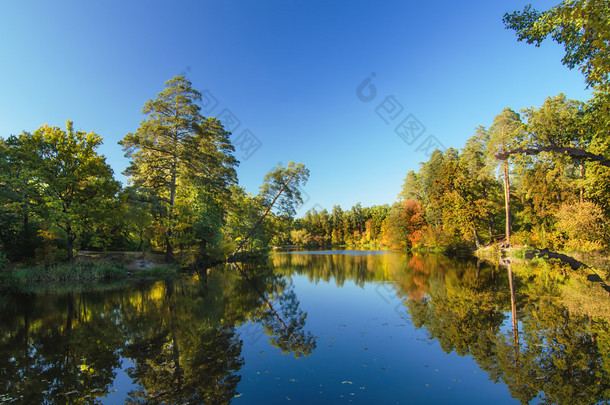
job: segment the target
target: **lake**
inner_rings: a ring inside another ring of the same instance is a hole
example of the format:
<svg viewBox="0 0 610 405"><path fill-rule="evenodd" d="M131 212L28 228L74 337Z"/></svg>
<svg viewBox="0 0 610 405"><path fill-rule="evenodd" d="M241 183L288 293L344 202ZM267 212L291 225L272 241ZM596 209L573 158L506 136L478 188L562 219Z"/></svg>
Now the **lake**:
<svg viewBox="0 0 610 405"><path fill-rule="evenodd" d="M610 400L610 296L596 283L588 282L583 271L563 274L554 263L512 264L509 268L473 260L456 260L441 256L360 251L276 252L267 264L224 265L166 281L132 280L109 284L37 287L0 293L0 402L29 404L48 403L93 403L316 404L560 403L571 404L605 403Z"/></svg>

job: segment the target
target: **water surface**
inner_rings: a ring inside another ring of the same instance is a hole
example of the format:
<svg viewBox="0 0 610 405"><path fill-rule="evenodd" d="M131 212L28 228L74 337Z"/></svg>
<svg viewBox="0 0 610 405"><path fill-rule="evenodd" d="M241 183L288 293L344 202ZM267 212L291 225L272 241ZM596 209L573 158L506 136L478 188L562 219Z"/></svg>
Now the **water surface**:
<svg viewBox="0 0 610 405"><path fill-rule="evenodd" d="M548 265L500 267L473 261L457 261L439 256L406 255L384 252L317 251L275 254L268 265L221 266L174 280L151 282L145 280L94 287L66 286L59 291L5 291L0 294L0 403L232 403L236 404L313 403L405 404L410 403L599 403L610 400L610 338L608 294L579 275L555 276Z"/></svg>

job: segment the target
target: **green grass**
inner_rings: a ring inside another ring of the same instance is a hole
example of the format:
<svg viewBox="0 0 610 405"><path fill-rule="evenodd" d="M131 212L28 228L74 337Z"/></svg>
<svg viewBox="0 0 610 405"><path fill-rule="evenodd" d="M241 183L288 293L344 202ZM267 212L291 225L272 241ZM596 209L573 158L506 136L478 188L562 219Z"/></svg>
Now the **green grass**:
<svg viewBox="0 0 610 405"><path fill-rule="evenodd" d="M445 254L445 249L446 248L437 246L435 247L421 247L411 248L410 251L411 253L430 254L437 254L441 255Z"/></svg>
<svg viewBox="0 0 610 405"><path fill-rule="evenodd" d="M36 282L79 281L90 281L106 279L116 279L125 278L127 274L124 264L105 262L90 262L88 263L57 264L48 267L44 266L38 266L16 269L11 272L5 272L1 277L7 282L29 283Z"/></svg>

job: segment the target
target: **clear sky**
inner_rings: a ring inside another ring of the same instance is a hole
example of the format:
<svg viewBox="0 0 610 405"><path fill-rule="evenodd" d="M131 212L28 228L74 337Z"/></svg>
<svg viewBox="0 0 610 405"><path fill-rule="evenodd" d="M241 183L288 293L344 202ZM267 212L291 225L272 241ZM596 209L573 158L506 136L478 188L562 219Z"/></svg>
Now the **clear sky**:
<svg viewBox="0 0 610 405"><path fill-rule="evenodd" d="M488 126L504 107L516 109L541 105L546 97L563 92L570 98L586 100L591 96L580 73L561 65L562 47L550 41L539 48L516 41L514 33L503 28L502 14L519 9L531 1L286 1L149 1L0 1L0 137L32 131L45 123L64 127L66 118L74 121L76 130L94 131L104 137L102 151L120 181L127 162L117 141L140 125L142 105L162 90L164 81L183 73L204 96L206 115L220 117L231 127L241 163L238 169L240 184L255 194L265 174L279 162L301 161L311 170L310 182L303 188L307 199L299 214L313 207L331 209L335 203L349 209L353 204L373 205L395 202L406 172L426 160L430 142L438 142L444 147L461 148L479 124ZM535 8L548 9L558 1L532 1ZM358 88L364 80L372 77L372 81Z"/></svg>

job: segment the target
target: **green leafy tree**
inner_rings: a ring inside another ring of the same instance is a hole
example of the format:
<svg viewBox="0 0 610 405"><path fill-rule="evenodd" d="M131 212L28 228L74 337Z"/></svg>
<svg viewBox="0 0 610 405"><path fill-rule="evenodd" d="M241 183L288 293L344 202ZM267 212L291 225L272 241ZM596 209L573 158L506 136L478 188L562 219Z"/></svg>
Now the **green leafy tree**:
<svg viewBox="0 0 610 405"><path fill-rule="evenodd" d="M251 229L253 229L264 211L264 207L260 197L246 193L243 187L231 186L231 201L230 208L226 216L224 230L223 228L225 243L228 248L228 254L234 251ZM251 251L261 249L267 246L266 231L266 222L256 229L244 247Z"/></svg>
<svg viewBox="0 0 610 405"><path fill-rule="evenodd" d="M469 174L471 180L474 181L474 186L477 197L483 205L480 209L481 218L485 223L490 242L494 240L495 229L497 228L495 218L499 217L501 209L499 202L501 198L501 188L500 184L494 176L492 163L486 153L486 149L490 138L489 131L483 126L475 127L475 133L466 143L460 156L460 164Z"/></svg>
<svg viewBox="0 0 610 405"><path fill-rule="evenodd" d="M35 210L38 198L36 184L31 180L34 176L31 170L32 165L25 164L32 151L25 150L20 143L20 138L12 135L6 141L0 138L0 249L4 249L11 259L19 259L23 257L33 257L35 248L38 244L36 238L39 223Z"/></svg>
<svg viewBox="0 0 610 405"><path fill-rule="evenodd" d="M44 125L32 134L25 133L12 141L20 151L20 155L24 164L32 175L32 181L36 187L39 204L37 208L40 214L62 230L66 236L68 260L73 261L74 241L88 226L93 227L101 225L104 217L108 214L109 201L113 200L120 187L118 182L113 179L113 170L106 164L104 156L98 154L96 150L102 143L101 137L93 132L89 133L74 130L72 121L66 121L67 130Z"/></svg>
<svg viewBox="0 0 610 405"><path fill-rule="evenodd" d="M286 167L278 166L264 176L264 183L260 189L259 195L263 200L265 205L268 207L274 206L275 211L279 214L286 214L290 216L296 215L296 209L298 205L303 203L300 187L307 183L309 176L309 170L301 163L295 163L291 161Z"/></svg>
<svg viewBox="0 0 610 405"><path fill-rule="evenodd" d="M423 196L421 180L421 175L412 170L407 172L399 197L401 199L407 200L412 199L416 200L421 201L423 200Z"/></svg>
<svg viewBox="0 0 610 405"><path fill-rule="evenodd" d="M601 162L605 166L610 168L607 134L610 129L610 48L608 44L610 40L610 5L604 0L566 0L546 11L539 11L527 6L521 11L505 14L504 21L507 28L515 30L518 40L539 46L548 36L565 47L565 53L562 62L570 68L579 67L585 78L586 84L596 90L587 112L589 122L598 134L596 142L597 148L589 148L548 144L541 148L530 148L529 153L542 150L566 153L577 159Z"/></svg>
<svg viewBox="0 0 610 405"><path fill-rule="evenodd" d="M147 101L142 111L147 117L142 122L136 133L128 133L120 143L131 160L131 164L125 172L136 187L142 188L150 192L162 205L163 209L157 217L157 222L164 232L166 260L172 262L174 246L182 236L175 234L180 223L184 234L184 221L179 218L179 203L187 206L202 194L190 193L192 187L202 187L215 196L219 204L230 195L228 187L236 182L235 166L237 162L232 153L234 149L229 138L229 133L216 118L203 118L198 103L201 99L201 94L192 88L191 82L183 76L177 76L165 83L165 89L159 93L155 99Z"/></svg>
<svg viewBox="0 0 610 405"><path fill-rule="evenodd" d="M290 234L291 239L294 244L298 246L303 246L309 244L309 243L311 239L311 235L304 229L300 229L302 230L292 230Z"/></svg>
<svg viewBox="0 0 610 405"><path fill-rule="evenodd" d="M530 44L540 45L549 35L557 42L564 45L565 53L562 62L570 68L579 67L584 75L588 85L607 92L610 81L610 48L607 44L610 40L610 5L605 0L564 0L554 7L546 11L539 11L527 6L521 11L505 14L504 21L507 28L515 30L519 41L525 41Z"/></svg>
<svg viewBox="0 0 610 405"><path fill-rule="evenodd" d="M307 182L309 175L309 170L301 163L295 163L291 161L286 167L278 166L264 176L264 183L260 188L259 197L266 209L247 234L243 238L234 253L238 253L258 230L266 216L275 209L276 214L291 218L296 214L296 206L303 203L300 187Z"/></svg>

